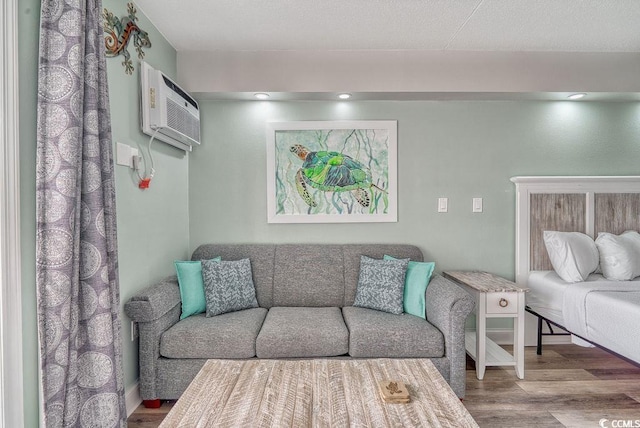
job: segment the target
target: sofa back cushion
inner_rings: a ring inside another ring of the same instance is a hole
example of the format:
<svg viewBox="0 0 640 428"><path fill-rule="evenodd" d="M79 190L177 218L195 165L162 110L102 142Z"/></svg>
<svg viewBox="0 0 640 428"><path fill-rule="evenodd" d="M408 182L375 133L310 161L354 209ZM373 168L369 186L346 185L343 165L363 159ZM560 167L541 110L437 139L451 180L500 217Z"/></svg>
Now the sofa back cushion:
<svg viewBox="0 0 640 428"><path fill-rule="evenodd" d="M267 308L274 306L311 306L315 307L332 306L341 307L353 305L359 277L361 255L379 259L386 255L398 258L409 258L413 261L423 261L423 255L420 249L414 245L392 244L239 244L205 244L197 248L193 253L192 260L204 260L219 256L224 260L250 259L257 300L260 307Z"/></svg>
<svg viewBox="0 0 640 428"><path fill-rule="evenodd" d="M322 245L300 244L298 245L278 245L276 249L274 272L273 306L342 307L344 299L344 270L342 245Z"/></svg>

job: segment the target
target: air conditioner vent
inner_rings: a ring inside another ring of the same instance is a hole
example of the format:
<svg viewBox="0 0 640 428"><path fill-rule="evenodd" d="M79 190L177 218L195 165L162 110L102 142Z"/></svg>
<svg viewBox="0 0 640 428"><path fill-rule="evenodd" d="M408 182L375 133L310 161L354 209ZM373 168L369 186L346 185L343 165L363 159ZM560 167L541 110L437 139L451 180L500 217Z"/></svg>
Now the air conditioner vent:
<svg viewBox="0 0 640 428"><path fill-rule="evenodd" d="M167 123L169 127L178 131L196 141L200 141L200 130L199 121L186 111L178 104L169 98L167 101Z"/></svg>
<svg viewBox="0 0 640 428"><path fill-rule="evenodd" d="M160 140L187 151L191 151L193 145L201 144L199 104L185 91L160 71L153 69L147 62L142 62L140 67L141 79L141 123L142 131L148 135L153 135Z"/></svg>

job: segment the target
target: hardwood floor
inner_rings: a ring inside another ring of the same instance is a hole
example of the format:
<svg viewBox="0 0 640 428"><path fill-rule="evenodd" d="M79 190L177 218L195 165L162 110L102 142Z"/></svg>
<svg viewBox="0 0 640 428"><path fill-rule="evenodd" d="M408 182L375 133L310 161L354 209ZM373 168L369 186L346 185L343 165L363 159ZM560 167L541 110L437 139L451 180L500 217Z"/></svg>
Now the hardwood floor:
<svg viewBox="0 0 640 428"><path fill-rule="evenodd" d="M597 348L585 348L574 345L546 345L543 350L543 356L536 356L534 347L525 349L525 380L518 380L513 369L488 368L482 381L477 380L472 360L467 361L467 388L464 404L477 422L482 427L598 427L601 419L605 418L610 421L618 419L631 420L640 420L640 368Z"/></svg>
<svg viewBox="0 0 640 428"><path fill-rule="evenodd" d="M525 380L518 380L513 369L503 368L488 368L482 381L477 380L473 360L467 359L467 385L466 396L463 402L480 427L598 427L601 419L609 419L608 426L615 420L632 420L631 425L618 426L634 426L635 421L640 421L640 368L596 348L584 348L573 345L546 345L542 356L537 356L534 348L526 348L525 367ZM128 419L129 428L156 428L172 407L173 402L165 402L160 409L146 409L140 405Z"/></svg>

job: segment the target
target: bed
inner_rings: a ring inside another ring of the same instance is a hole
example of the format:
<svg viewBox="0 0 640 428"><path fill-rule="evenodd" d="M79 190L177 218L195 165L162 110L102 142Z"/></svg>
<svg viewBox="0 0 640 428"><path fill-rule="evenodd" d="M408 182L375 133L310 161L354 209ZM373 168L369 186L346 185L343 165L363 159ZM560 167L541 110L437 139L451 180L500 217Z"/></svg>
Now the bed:
<svg viewBox="0 0 640 428"><path fill-rule="evenodd" d="M594 238L602 231L618 235L627 230L640 231L640 176L619 177L515 177L511 179L516 184L516 282L529 288L526 300L527 324L528 338L534 337L540 355L543 336L554 336L558 334L558 327L571 335L574 343L596 345L640 366L640 277L626 281L610 281L600 273L591 273L582 281L570 283L563 280L553 269L543 239L543 231L580 232Z"/></svg>

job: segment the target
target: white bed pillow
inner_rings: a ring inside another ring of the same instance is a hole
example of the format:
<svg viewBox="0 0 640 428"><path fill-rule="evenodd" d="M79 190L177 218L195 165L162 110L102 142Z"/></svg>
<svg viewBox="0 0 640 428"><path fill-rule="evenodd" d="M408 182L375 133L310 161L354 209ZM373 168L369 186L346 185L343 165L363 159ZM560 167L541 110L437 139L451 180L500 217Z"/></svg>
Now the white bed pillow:
<svg viewBox="0 0 640 428"><path fill-rule="evenodd" d="M635 231L627 231L620 235L616 235L609 233L599 233L595 242L600 254L600 264L604 277L610 280L626 281L634 278L640 276L640 234Z"/></svg>
<svg viewBox="0 0 640 428"><path fill-rule="evenodd" d="M597 270L599 263L599 257L598 250L593 239L587 235L579 232L570 232L544 231L543 236L545 245L552 265L557 274L565 281L571 283L585 281L589 274Z"/></svg>

